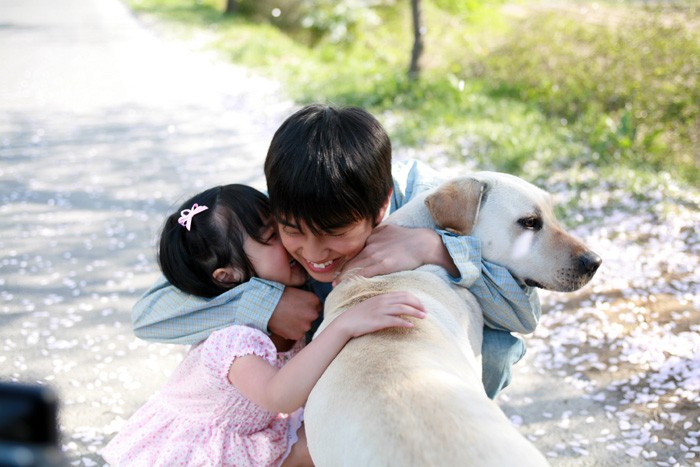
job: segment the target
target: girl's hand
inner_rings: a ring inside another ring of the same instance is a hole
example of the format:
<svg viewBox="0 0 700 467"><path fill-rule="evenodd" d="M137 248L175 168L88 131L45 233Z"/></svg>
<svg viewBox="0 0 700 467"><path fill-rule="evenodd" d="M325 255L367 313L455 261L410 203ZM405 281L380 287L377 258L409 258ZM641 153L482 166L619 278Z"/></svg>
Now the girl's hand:
<svg viewBox="0 0 700 467"><path fill-rule="evenodd" d="M348 309L330 324L340 327L349 338L356 337L390 327L412 327L413 323L404 317L409 316L422 319L427 315L421 302L412 294L408 292L391 292L372 297Z"/></svg>

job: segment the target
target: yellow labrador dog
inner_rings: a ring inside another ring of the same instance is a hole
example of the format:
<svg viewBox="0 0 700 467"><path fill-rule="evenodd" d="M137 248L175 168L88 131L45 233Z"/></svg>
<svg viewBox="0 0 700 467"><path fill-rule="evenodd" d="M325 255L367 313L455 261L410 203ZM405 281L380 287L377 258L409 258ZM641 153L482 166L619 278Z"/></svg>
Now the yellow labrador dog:
<svg viewBox="0 0 700 467"><path fill-rule="evenodd" d="M415 270L366 279L358 277L344 280L335 288L326 301L323 328L347 308L374 295L404 289L416 295L428 311L426 319L414 321L415 327L386 330L351 340L328 368L310 395L305 410L305 421L309 450L316 465L321 467L414 466L547 466L545 457L518 432L496 404L486 396L481 379L481 349L483 320L478 303L466 289L451 285L443 268L425 266ZM519 178L501 173L483 172L449 182L414 199L385 221L413 227L439 227L481 238L483 258L508 268L523 283L558 291L574 291L591 280L601 261L598 256L558 226L548 194Z"/></svg>

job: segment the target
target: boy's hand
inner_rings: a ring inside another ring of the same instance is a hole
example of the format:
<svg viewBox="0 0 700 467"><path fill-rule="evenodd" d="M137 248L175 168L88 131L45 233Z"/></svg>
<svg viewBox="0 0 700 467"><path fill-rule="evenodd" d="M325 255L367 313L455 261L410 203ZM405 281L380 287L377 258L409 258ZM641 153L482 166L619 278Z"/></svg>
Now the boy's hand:
<svg viewBox="0 0 700 467"><path fill-rule="evenodd" d="M390 292L372 297L350 308L340 315L331 325L341 326L348 337L356 337L390 327L412 327L413 323L405 317L410 316L423 319L426 315L425 310L421 302L412 294L408 292Z"/></svg>
<svg viewBox="0 0 700 467"><path fill-rule="evenodd" d="M295 341L304 338L305 334L311 327L312 322L319 316L321 309L321 303L318 297L314 293L291 287L286 287L268 322L268 329L273 333Z"/></svg>
<svg viewBox="0 0 700 467"><path fill-rule="evenodd" d="M353 259L344 265L340 274L333 284L334 286L343 279L345 274L351 272L365 277L369 277L401 271L411 270L426 264L435 264L443 267L452 275L456 277L459 273L440 237L434 230L425 228L415 229L388 224L376 228L369 237L363 250Z"/></svg>

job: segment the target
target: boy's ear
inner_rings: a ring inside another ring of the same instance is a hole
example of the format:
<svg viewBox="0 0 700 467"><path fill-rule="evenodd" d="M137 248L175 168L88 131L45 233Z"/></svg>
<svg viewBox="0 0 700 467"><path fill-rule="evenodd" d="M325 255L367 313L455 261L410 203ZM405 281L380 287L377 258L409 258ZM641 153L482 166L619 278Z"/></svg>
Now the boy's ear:
<svg viewBox="0 0 700 467"><path fill-rule="evenodd" d="M384 204L379 211L376 219L375 220L375 226L380 224L382 222L385 217L387 212L388 212L391 201L391 198L393 193L393 189L391 189Z"/></svg>
<svg viewBox="0 0 700 467"><path fill-rule="evenodd" d="M234 286L240 283L243 279L243 274L240 269L229 266L223 268L219 268L215 270L212 274L213 279L217 282L225 286Z"/></svg>

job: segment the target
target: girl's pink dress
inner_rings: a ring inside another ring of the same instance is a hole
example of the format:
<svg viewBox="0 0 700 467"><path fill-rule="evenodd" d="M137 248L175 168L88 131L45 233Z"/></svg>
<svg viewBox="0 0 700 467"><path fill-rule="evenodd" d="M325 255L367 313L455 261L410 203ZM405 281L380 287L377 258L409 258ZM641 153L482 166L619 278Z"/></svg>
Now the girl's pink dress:
<svg viewBox="0 0 700 467"><path fill-rule="evenodd" d="M191 349L164 388L135 413L102 452L104 459L113 466L268 466L279 465L287 455L301 422L301 410L291 415L271 413L247 399L227 379L229 368L236 357L255 354L279 368L301 349L300 341L290 351L278 354L269 337L260 331L245 326L232 326L215 332L206 340Z"/></svg>

